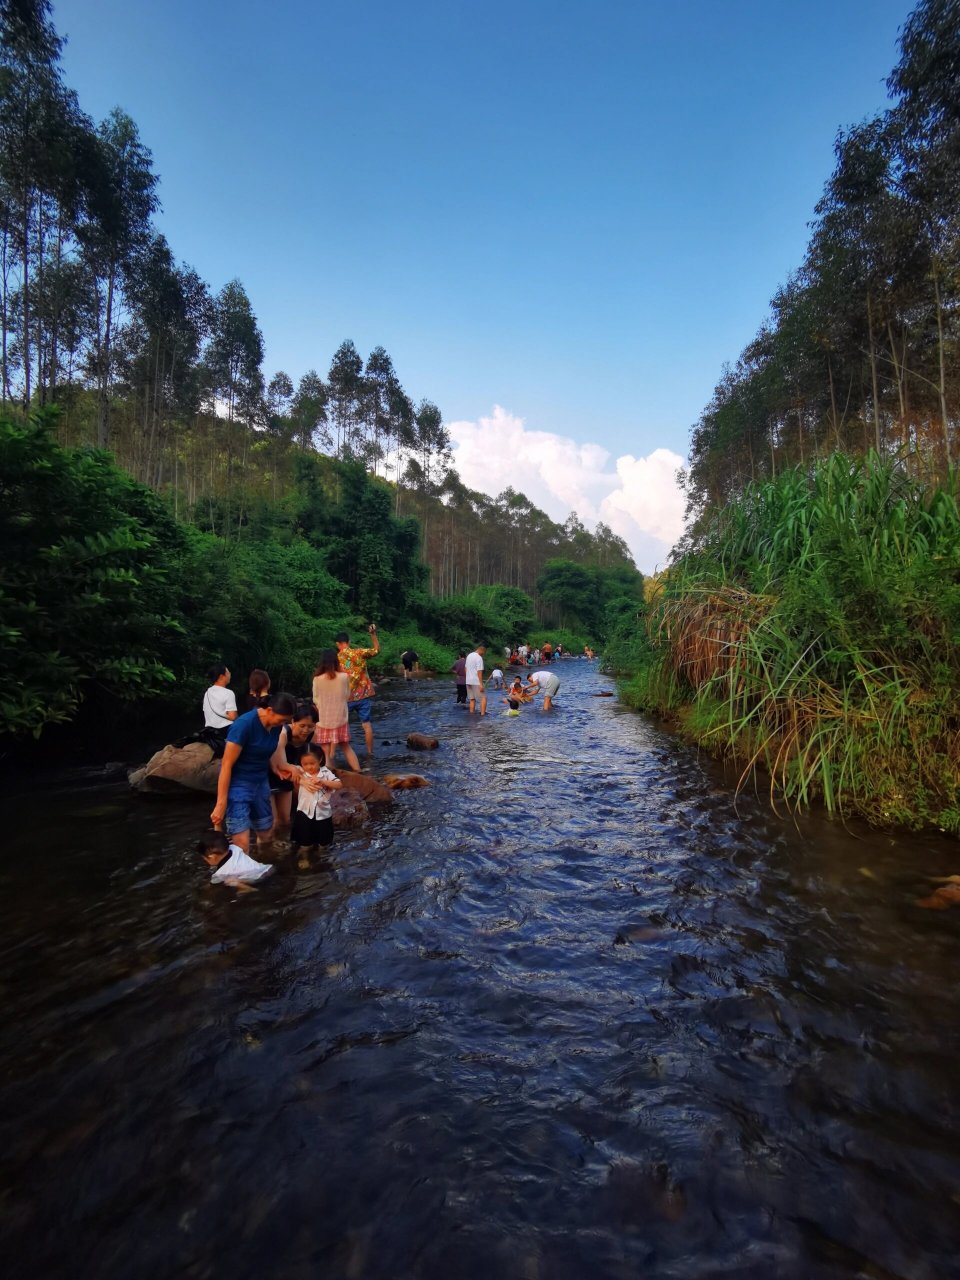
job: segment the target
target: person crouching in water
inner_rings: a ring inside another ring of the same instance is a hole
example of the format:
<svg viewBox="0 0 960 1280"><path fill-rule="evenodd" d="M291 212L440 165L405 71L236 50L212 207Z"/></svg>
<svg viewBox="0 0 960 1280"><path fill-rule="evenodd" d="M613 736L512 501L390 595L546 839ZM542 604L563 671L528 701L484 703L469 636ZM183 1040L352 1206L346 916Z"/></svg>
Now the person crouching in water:
<svg viewBox="0 0 960 1280"><path fill-rule="evenodd" d="M503 701L507 703L509 710L508 714L519 714L520 704L531 701L531 695L527 693L523 686L521 679L518 675L507 691L508 695Z"/></svg>
<svg viewBox="0 0 960 1280"><path fill-rule="evenodd" d="M217 884L222 883L247 886L265 878L274 871L273 865L256 861L237 845L231 843L223 833L211 829L203 835L196 846L197 850L209 867L214 868L210 883Z"/></svg>
<svg viewBox="0 0 960 1280"><path fill-rule="evenodd" d="M329 792L341 788L343 783L326 767L326 760L322 747L315 746L301 755L299 766L299 788L297 806L292 823L290 841L292 851L298 855L298 867L303 870L310 869L308 851L313 848L325 849L332 843L334 832Z"/></svg>

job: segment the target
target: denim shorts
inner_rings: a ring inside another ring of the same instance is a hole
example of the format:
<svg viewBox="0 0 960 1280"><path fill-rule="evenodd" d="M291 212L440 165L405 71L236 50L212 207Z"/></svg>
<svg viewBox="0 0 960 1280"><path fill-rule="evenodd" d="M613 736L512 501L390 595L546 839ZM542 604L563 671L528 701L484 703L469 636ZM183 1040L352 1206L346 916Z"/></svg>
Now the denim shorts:
<svg viewBox="0 0 960 1280"><path fill-rule="evenodd" d="M262 781L243 781L231 780L228 796L225 820L227 834L231 836L248 830L259 831L269 830L273 825L273 817L270 798L269 782L265 773Z"/></svg>
<svg viewBox="0 0 960 1280"><path fill-rule="evenodd" d="M371 700L370 697L348 702L348 710L356 711L358 720L362 723L368 723L371 719Z"/></svg>

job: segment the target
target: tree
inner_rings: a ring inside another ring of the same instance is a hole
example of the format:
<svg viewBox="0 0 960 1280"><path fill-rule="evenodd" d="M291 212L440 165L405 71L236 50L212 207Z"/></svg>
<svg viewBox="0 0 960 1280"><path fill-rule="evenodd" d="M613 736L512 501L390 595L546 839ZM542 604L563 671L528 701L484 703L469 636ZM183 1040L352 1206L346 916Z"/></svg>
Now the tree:
<svg viewBox="0 0 960 1280"><path fill-rule="evenodd" d="M90 217L81 232L84 254L95 283L98 320L91 363L97 384L97 442L104 449L110 442L110 398L113 369L113 345L124 284L136 252L148 244L151 217L158 205L151 153L142 143L135 122L121 110L115 108L98 129L97 165L90 190Z"/></svg>
<svg viewBox="0 0 960 1280"><path fill-rule="evenodd" d="M362 378L363 362L352 341L346 340L340 346L334 355L328 375L329 405L336 435L336 457L342 457L345 451L352 451L359 414L363 387Z"/></svg>

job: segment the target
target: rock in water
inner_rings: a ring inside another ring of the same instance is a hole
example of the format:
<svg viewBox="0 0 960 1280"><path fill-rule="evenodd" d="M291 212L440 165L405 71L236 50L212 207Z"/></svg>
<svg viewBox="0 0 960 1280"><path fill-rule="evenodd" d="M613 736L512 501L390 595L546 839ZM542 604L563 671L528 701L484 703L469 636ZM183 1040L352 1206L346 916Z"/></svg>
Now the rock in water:
<svg viewBox="0 0 960 1280"><path fill-rule="evenodd" d="M409 734L406 741L409 748L422 750L436 749L439 745L439 740L434 737L415 732Z"/></svg>
<svg viewBox="0 0 960 1280"><path fill-rule="evenodd" d="M372 776L341 769L332 770L343 784L343 790L349 790L359 795L361 799L367 803L387 803L393 800L392 793L389 788Z"/></svg>
<svg viewBox="0 0 960 1280"><path fill-rule="evenodd" d="M365 825L369 820L369 811L364 800L358 792L345 787L340 790L329 792L334 829L356 829Z"/></svg>
<svg viewBox="0 0 960 1280"><path fill-rule="evenodd" d="M170 793L182 788L216 795L221 760L214 759L212 749L204 743L196 742L181 748L168 745L157 752L143 768L128 773L128 780L135 789L150 793Z"/></svg>
<svg viewBox="0 0 960 1280"><path fill-rule="evenodd" d="M382 780L384 785L392 790L401 789L414 789L431 785L430 781L421 775L408 775L386 774Z"/></svg>

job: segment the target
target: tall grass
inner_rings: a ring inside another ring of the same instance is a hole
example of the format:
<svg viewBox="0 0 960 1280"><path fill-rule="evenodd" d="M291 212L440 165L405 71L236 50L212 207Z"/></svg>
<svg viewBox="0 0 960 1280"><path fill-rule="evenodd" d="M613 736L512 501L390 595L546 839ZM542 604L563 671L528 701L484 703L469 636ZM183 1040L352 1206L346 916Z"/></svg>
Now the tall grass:
<svg viewBox="0 0 960 1280"><path fill-rule="evenodd" d="M741 761L743 782L759 769L767 775L772 798L797 806L819 799L834 813L859 813L875 823L960 829L960 522L955 474L937 491L926 491L891 462L872 455L859 462L837 454L808 473L798 469L748 491L740 501L725 508L671 570L650 611L651 658L624 691L632 702L655 712L676 714L690 736L714 752Z"/></svg>

